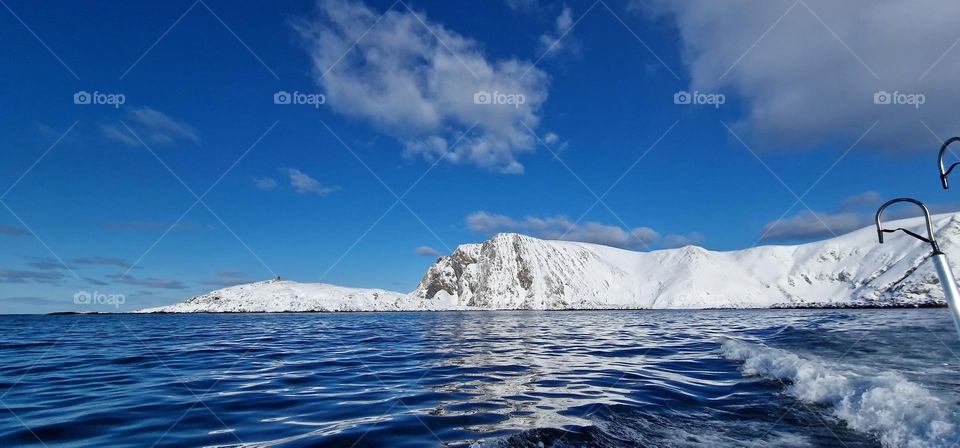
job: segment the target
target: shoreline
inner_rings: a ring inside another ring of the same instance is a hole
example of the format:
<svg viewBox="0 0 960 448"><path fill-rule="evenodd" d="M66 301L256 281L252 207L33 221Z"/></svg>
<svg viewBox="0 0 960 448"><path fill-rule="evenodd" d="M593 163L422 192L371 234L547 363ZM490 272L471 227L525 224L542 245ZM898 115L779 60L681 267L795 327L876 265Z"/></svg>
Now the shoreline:
<svg viewBox="0 0 960 448"><path fill-rule="evenodd" d="M751 310L755 311L772 310L837 310L860 309L916 309L949 308L945 303L927 302L929 303L884 305L876 304L816 305L774 305L769 307L719 308L676 309L670 308L653 309L649 308L595 308L573 309L461 309L439 310L373 310L367 311L359 310L339 311L335 310L301 311L212 311L178 312L159 311L153 312L85 312L68 311L39 314L8 314L10 315L33 316L126 315L184 315L207 314L336 314L349 313L432 313L455 312L577 312L604 311L621 311L625 312L652 311L738 311Z"/></svg>

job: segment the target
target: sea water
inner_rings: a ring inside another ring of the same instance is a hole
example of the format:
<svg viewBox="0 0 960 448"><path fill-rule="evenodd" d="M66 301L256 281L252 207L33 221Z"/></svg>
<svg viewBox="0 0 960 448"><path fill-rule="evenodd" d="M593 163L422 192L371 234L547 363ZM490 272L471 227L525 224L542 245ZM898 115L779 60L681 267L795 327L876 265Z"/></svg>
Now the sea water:
<svg viewBox="0 0 960 448"><path fill-rule="evenodd" d="M623 446L711 447L722 446L948 447L960 441L960 342L946 309L905 309L901 310L799 310L372 313L317 314L0 316L0 446L286 446L363 447L474 446L478 447Z"/></svg>

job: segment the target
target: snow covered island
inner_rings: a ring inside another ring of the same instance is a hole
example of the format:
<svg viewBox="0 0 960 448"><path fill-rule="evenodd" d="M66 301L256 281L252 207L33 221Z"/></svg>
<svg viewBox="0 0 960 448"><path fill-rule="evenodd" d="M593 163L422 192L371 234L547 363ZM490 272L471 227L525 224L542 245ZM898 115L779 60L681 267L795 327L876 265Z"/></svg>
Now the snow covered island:
<svg viewBox="0 0 960 448"><path fill-rule="evenodd" d="M499 234L484 243L460 245L450 256L440 257L424 276L416 290L408 294L375 289L361 289L286 281L265 281L217 290L174 305L138 311L144 313L372 311L459 310L663 309L943 305L944 299L932 264L928 260L930 246L903 234L890 235L884 245L878 244L874 228L868 227L829 240L793 246L764 246L729 252L716 252L693 246L648 252L634 252L600 245L562 241L547 241L517 234ZM940 246L955 267L960 267L960 214L936 215L933 220ZM890 222L890 228L904 227L924 234L922 217Z"/></svg>

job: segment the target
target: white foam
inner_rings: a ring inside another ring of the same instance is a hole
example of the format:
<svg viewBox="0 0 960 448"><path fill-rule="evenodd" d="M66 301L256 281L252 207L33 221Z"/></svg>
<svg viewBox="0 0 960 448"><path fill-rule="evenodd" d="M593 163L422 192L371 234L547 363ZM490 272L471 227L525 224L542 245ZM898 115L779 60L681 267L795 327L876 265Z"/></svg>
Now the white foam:
<svg viewBox="0 0 960 448"><path fill-rule="evenodd" d="M885 447L907 447L912 448L949 446L960 439L957 410L918 384L909 381L899 374L891 372L871 372L846 366L835 366L819 360L801 357L788 351L732 339L723 339L722 351L726 359L743 362L742 371L744 375L755 376L789 382L787 392L804 402L831 406L835 417L845 421L849 428L877 436Z"/></svg>

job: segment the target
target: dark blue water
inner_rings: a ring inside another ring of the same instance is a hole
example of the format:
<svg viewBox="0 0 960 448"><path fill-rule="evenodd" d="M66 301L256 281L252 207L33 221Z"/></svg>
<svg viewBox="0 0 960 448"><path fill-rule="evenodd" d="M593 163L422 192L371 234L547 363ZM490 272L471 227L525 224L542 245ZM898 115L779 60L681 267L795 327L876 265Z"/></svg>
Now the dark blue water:
<svg viewBox="0 0 960 448"><path fill-rule="evenodd" d="M945 309L919 310L382 313L226 315L0 316L0 446L322 446L326 447L513 446L948 446L957 441L960 401L960 344Z"/></svg>

